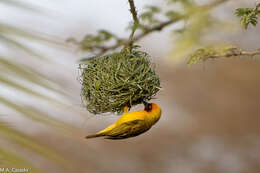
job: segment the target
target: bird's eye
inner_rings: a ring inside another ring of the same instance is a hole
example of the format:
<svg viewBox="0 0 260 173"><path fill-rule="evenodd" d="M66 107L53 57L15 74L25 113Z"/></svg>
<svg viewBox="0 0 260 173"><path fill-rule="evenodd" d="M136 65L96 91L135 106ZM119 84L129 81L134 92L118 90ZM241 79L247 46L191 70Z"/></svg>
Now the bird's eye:
<svg viewBox="0 0 260 173"><path fill-rule="evenodd" d="M150 103L149 108L150 111L152 109L152 105Z"/></svg>

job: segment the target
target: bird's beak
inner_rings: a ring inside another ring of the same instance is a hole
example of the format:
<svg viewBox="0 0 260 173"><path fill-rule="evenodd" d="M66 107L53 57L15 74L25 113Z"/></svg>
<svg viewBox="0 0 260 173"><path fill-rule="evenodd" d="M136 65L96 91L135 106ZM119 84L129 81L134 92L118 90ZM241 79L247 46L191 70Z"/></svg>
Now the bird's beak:
<svg viewBox="0 0 260 173"><path fill-rule="evenodd" d="M145 101L143 101L144 107L145 110L149 110L149 103Z"/></svg>

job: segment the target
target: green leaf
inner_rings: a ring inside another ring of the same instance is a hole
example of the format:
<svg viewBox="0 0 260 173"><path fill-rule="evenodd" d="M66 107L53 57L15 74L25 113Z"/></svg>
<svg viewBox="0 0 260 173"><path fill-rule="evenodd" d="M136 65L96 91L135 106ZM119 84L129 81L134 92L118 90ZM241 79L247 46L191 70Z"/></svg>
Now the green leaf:
<svg viewBox="0 0 260 173"><path fill-rule="evenodd" d="M165 16L169 18L174 18L172 19L180 17L182 15L178 12L174 11L170 10L172 11L167 11L165 14Z"/></svg>
<svg viewBox="0 0 260 173"><path fill-rule="evenodd" d="M155 6L145 6L145 8L149 11L154 14L154 13L158 13L162 11L161 10L159 7Z"/></svg>
<svg viewBox="0 0 260 173"><path fill-rule="evenodd" d="M187 63L187 65L191 66L190 65L198 63L200 61L205 61L211 59L226 58L231 57L235 55L241 55L241 49L240 51L237 47L230 45L229 46L221 47L206 46L206 47L198 49L194 52L189 55L189 60Z"/></svg>
<svg viewBox="0 0 260 173"><path fill-rule="evenodd" d="M254 25L252 26L257 26L255 25L259 22L257 22L258 16L260 13L260 9L259 11L260 6L260 2L259 4L257 4L255 8L240 8L236 9L235 14L238 17L240 17L240 22L243 28L244 27L246 29L248 28L249 24Z"/></svg>

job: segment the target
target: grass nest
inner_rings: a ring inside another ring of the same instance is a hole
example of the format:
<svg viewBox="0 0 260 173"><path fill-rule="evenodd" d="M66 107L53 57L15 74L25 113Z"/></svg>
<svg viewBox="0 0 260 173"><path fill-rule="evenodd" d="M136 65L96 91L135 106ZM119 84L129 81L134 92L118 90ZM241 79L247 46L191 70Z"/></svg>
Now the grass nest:
<svg viewBox="0 0 260 173"><path fill-rule="evenodd" d="M155 73L154 66L150 61L149 56L147 53L134 49L130 50L124 49L120 52L93 58L85 64L81 64L80 68L82 70L80 79L82 85L81 94L82 100L88 111L95 114L105 113L108 112L121 113L125 105L129 107L142 103L144 101L149 101L160 89L160 81L159 76Z"/></svg>

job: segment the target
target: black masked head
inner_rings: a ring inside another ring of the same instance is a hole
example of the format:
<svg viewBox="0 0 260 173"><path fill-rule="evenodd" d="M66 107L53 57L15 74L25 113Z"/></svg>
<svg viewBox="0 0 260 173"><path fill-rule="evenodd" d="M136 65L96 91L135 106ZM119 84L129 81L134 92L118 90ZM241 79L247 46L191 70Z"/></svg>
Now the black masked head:
<svg viewBox="0 0 260 173"><path fill-rule="evenodd" d="M152 110L152 103L150 103L144 102L144 108L145 106L144 110L148 112Z"/></svg>

